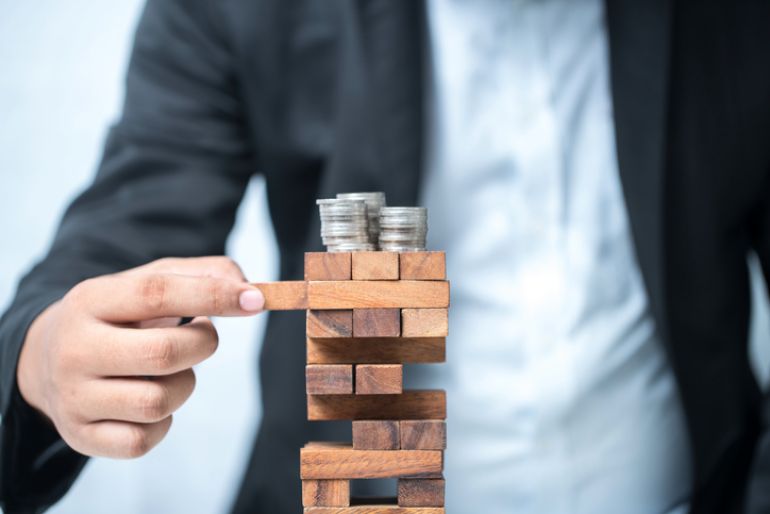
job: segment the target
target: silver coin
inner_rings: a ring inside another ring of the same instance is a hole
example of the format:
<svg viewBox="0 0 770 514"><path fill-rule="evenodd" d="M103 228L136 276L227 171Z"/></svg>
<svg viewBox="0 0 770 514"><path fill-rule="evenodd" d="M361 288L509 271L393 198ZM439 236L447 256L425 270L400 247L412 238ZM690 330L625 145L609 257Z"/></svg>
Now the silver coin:
<svg viewBox="0 0 770 514"><path fill-rule="evenodd" d="M321 223L321 234L322 240L328 251L333 252L368 250L372 248L371 237L369 231L369 219L366 202L361 199L342 199L334 198L332 199L318 199L316 202L319 208Z"/></svg>
<svg viewBox="0 0 770 514"><path fill-rule="evenodd" d="M379 245L382 250L391 251L418 251L426 249L427 221L427 209L423 207L385 207L380 210L379 226L380 225Z"/></svg>
<svg viewBox="0 0 770 514"><path fill-rule="evenodd" d="M376 246L378 242L380 229L379 222L379 213L381 208L386 205L386 200L384 192L353 192L349 193L340 193L336 195L337 199L354 200L362 200L366 203L368 223L369 223L368 231L370 243Z"/></svg>
<svg viewBox="0 0 770 514"><path fill-rule="evenodd" d="M350 193L339 193L336 195L336 199L356 200L362 200L366 202L367 206L371 205L378 208L386 205L385 192L352 192Z"/></svg>
<svg viewBox="0 0 770 514"><path fill-rule="evenodd" d="M329 252L345 252L382 250L389 251L420 251L426 249L427 221L427 209L423 207L386 207L385 196L383 192L355 192L338 194L337 198L317 199L321 221L321 235L323 243Z"/></svg>

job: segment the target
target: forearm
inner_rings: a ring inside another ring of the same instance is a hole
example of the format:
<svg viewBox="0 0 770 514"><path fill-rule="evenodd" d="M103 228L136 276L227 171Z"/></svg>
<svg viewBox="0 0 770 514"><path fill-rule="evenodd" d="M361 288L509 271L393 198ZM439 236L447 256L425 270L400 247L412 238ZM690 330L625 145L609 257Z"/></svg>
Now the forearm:
<svg viewBox="0 0 770 514"><path fill-rule="evenodd" d="M73 451L65 444L49 421L24 401L19 392L16 380L16 372L18 359L28 328L39 314L63 295L64 291L53 288L39 294L33 294L33 287L27 282L27 288L21 288L13 304L0 321L0 348L2 352L2 360L0 366L0 394L2 401L2 424L0 428L0 505L6 513L23 512L35 512L39 509L53 504L66 492L86 462L86 458Z"/></svg>

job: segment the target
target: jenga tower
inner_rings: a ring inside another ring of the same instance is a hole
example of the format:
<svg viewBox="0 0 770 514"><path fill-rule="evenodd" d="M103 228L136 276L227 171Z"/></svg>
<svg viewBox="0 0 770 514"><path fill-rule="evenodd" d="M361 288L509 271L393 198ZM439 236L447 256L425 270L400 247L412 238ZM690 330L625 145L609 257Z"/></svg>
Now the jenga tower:
<svg viewBox="0 0 770 514"><path fill-rule="evenodd" d="M443 450L446 446L446 398L444 390L403 391L403 363L444 363L448 324L449 284L446 280L444 252L409 252L401 253L376 251L344 253L305 253L305 280L307 292L307 357L306 380L308 419L313 421L334 420L352 420L353 444L310 442L301 451L301 472L304 513L309 514L444 514ZM398 478L398 498L390 503L362 504L350 498L350 479Z"/></svg>

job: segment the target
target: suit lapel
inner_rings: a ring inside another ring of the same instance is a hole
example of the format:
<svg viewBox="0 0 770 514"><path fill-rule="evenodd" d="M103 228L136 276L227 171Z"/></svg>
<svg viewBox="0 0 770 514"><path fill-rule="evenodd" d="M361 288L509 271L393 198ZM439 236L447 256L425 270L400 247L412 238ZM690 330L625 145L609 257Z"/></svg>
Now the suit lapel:
<svg viewBox="0 0 770 514"><path fill-rule="evenodd" d="M364 47L368 97L371 103L373 117L369 126L374 140L375 172L388 196L388 203L392 205L416 205L422 165L423 118L422 105L423 69L423 3L415 0L359 0Z"/></svg>
<svg viewBox="0 0 770 514"><path fill-rule="evenodd" d="M607 0L606 5L610 54L610 73L615 122L617 152L621 178L638 260L648 292L652 309L662 336L666 342L664 231L664 175L666 164L666 139L669 73L669 57L671 30L671 5L667 0Z"/></svg>

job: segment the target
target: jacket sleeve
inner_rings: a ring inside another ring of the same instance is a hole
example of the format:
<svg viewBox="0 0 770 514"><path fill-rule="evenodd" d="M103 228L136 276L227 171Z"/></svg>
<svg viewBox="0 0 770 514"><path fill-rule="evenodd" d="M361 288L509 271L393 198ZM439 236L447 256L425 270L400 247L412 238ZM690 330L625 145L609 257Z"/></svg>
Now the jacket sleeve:
<svg viewBox="0 0 770 514"><path fill-rule="evenodd" d="M108 134L100 167L92 184L67 208L49 252L21 281L14 299L0 321L0 505L6 513L38 512L57 501L68 490L86 459L66 446L51 425L21 399L16 384L17 358L29 325L40 312L63 296L72 286L86 278L130 268L164 256L192 256L224 253L225 241L254 167L235 73L221 13L215 12L220 3L207 0L149 0L139 20L126 81L126 96L121 117Z"/></svg>
<svg viewBox="0 0 770 514"><path fill-rule="evenodd" d="M763 403L761 415L761 434L756 446L754 458L748 482L745 513L750 514L757 514L770 512L770 390L765 390L763 397ZM765 188L763 200L757 209L752 228L752 240L754 249L758 257L766 285L770 283L770 189Z"/></svg>

